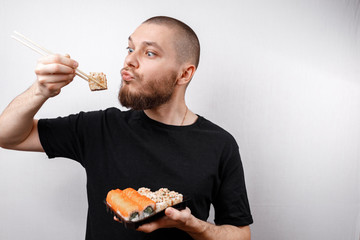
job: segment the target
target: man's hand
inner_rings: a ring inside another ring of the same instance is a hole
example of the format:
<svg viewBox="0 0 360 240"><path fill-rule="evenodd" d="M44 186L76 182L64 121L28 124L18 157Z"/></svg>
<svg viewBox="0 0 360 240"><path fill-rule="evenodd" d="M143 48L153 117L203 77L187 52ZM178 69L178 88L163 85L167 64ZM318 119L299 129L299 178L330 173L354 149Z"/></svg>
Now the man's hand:
<svg viewBox="0 0 360 240"><path fill-rule="evenodd" d="M190 230L188 225L189 225L192 218L191 212L189 208L187 208L181 211L177 210L173 208L170 207L165 210L165 216L156 221L140 226L137 230L140 231L146 232L148 233L160 228L171 228L175 227L185 231Z"/></svg>
<svg viewBox="0 0 360 240"><path fill-rule="evenodd" d="M192 215L189 208L180 211L170 207L165 210L165 216L156 221L141 226L136 230L149 233L161 228L170 228L174 227L184 231L188 233L193 239L198 240L216 240L220 239L233 240L251 240L250 226L244 226L238 227L230 225L225 225L217 226L207 222L198 219Z"/></svg>
<svg viewBox="0 0 360 240"><path fill-rule="evenodd" d="M70 59L69 55L62 56L62 55L57 54L53 55L46 56L40 59L39 60L35 69L35 72L37 76L37 86L35 90L35 94L42 97L47 98L55 96L59 94L62 88L71 82L75 76L75 71L79 64L74 60Z"/></svg>

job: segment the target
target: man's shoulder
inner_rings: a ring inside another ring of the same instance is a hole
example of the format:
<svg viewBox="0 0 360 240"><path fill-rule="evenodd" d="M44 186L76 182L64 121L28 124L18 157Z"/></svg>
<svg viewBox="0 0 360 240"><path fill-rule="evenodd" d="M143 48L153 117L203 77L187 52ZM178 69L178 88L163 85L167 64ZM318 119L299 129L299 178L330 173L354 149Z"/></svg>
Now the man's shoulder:
<svg viewBox="0 0 360 240"><path fill-rule="evenodd" d="M68 116L79 116L82 118L95 118L93 117L101 118L105 117L106 118L112 117L119 118L124 118L132 116L134 116L134 111L132 110L125 110L125 111L115 107L109 107L109 108L91 111L82 111L76 114L72 114Z"/></svg>
<svg viewBox="0 0 360 240"><path fill-rule="evenodd" d="M126 121L132 118L136 118L136 112L129 110L123 111L118 108L114 107L109 108L100 110L82 111L65 116L61 116L54 118L42 118L38 121L40 125L52 123L50 124L71 124L89 126L97 125L101 124L118 123L122 121Z"/></svg>
<svg viewBox="0 0 360 240"><path fill-rule="evenodd" d="M81 111L75 115L91 116L111 115L120 115L126 113L115 107L108 107L110 108L96 110L88 111Z"/></svg>
<svg viewBox="0 0 360 240"><path fill-rule="evenodd" d="M236 142L236 141L232 134L228 131L219 125L210 120L202 116L198 115L199 117L200 122L199 125L200 128L206 131L210 134L216 135L219 139L224 140L231 142Z"/></svg>

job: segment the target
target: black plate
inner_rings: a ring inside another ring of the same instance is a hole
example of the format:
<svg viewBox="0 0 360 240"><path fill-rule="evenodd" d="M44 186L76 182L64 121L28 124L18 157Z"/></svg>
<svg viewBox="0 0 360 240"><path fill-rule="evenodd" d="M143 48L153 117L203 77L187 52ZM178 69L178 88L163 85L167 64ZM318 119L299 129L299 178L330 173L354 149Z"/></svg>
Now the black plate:
<svg viewBox="0 0 360 240"><path fill-rule="evenodd" d="M126 221L113 209L107 204L106 199L104 202L106 206L108 213L109 211L112 215L117 217L124 226L125 228L130 229L136 230L138 227L146 223L149 223L163 216L165 216L165 209L161 211L147 217L141 220L134 222L130 221ZM186 208L190 200L188 198L184 197L183 201L179 203L172 206L170 206L178 210L182 210Z"/></svg>

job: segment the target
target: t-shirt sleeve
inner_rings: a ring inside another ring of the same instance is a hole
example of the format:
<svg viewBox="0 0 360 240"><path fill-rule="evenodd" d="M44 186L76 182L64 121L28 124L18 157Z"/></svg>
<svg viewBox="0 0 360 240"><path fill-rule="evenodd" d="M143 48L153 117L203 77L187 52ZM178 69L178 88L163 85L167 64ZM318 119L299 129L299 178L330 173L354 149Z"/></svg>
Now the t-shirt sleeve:
<svg viewBox="0 0 360 240"><path fill-rule="evenodd" d="M60 117L52 119L40 119L38 122L38 130L40 141L46 153L49 158L62 157L69 158L79 162L81 164L83 164L83 153L82 149L83 141L83 132L81 120L82 120L83 112L78 114L70 115L66 117Z"/></svg>
<svg viewBox="0 0 360 240"><path fill-rule="evenodd" d="M243 168L238 147L236 143L227 145L229 148L223 154L223 163L220 169L219 168L221 182L219 190L213 203L215 211L215 224L220 225L227 224L237 226L245 226L253 223L253 221L248 200L246 188Z"/></svg>

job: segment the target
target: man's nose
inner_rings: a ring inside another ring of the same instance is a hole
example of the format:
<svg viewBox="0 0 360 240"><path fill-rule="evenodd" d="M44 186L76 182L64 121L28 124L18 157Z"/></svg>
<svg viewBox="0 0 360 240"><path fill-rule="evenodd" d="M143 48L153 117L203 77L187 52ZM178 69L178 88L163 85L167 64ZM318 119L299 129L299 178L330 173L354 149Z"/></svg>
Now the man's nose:
<svg viewBox="0 0 360 240"><path fill-rule="evenodd" d="M130 67L134 68L138 68L139 66L139 64L136 53L135 52L131 52L133 53L128 54L125 59L125 64Z"/></svg>

